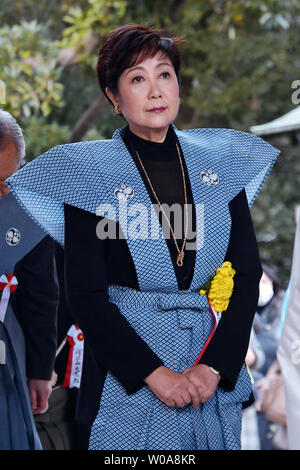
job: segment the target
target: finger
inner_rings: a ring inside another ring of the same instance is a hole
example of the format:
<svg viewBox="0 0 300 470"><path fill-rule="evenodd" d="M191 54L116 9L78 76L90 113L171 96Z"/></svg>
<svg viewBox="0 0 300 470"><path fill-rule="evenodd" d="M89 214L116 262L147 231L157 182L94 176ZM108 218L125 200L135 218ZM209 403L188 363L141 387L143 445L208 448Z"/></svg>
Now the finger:
<svg viewBox="0 0 300 470"><path fill-rule="evenodd" d="M38 391L37 397L38 395L37 404L37 405L39 412L43 411L47 406L47 398L46 394L39 392Z"/></svg>
<svg viewBox="0 0 300 470"><path fill-rule="evenodd" d="M48 408L48 400L44 400L44 398L42 401L38 402L37 408L35 410L35 414L39 414L45 412Z"/></svg>
<svg viewBox="0 0 300 470"><path fill-rule="evenodd" d="M164 402L168 407L172 408L176 407L176 404L174 400L163 400L163 404Z"/></svg>
<svg viewBox="0 0 300 470"><path fill-rule="evenodd" d="M201 396L201 403L205 403L211 398L213 394L210 394L210 393L206 391L207 392L202 393Z"/></svg>
<svg viewBox="0 0 300 470"><path fill-rule="evenodd" d="M46 401L47 401L52 393L52 388L50 384L49 384L47 388L46 387L45 397Z"/></svg>
<svg viewBox="0 0 300 470"><path fill-rule="evenodd" d="M47 411L49 407L48 405L48 401L44 402L46 403L41 404L41 406L40 406L36 409L36 413L34 414L38 414L43 413Z"/></svg>
<svg viewBox="0 0 300 470"><path fill-rule="evenodd" d="M36 412L37 404L37 394L35 389L30 388L29 390L30 392L30 401L33 413L34 412Z"/></svg>
<svg viewBox="0 0 300 470"><path fill-rule="evenodd" d="M208 400L208 398L207 397L202 395L201 398L200 402L203 404L207 402Z"/></svg>
<svg viewBox="0 0 300 470"><path fill-rule="evenodd" d="M187 392L183 392L181 396L184 403L184 406L186 406L186 405L191 403L192 402L192 398L189 392L190 391L185 391Z"/></svg>
<svg viewBox="0 0 300 470"><path fill-rule="evenodd" d="M184 399L180 397L176 398L175 401L176 407L181 408L183 408L185 405Z"/></svg>
<svg viewBox="0 0 300 470"><path fill-rule="evenodd" d="M192 404L194 409L196 410L199 408L200 402L200 393L193 383L191 381L189 384L189 392L192 399Z"/></svg>

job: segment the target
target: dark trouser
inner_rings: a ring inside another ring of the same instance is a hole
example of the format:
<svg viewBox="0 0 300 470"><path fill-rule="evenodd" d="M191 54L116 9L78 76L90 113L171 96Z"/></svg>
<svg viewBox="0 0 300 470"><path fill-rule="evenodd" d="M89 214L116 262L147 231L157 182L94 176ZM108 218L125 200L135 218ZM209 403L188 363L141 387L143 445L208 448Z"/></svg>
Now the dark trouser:
<svg viewBox="0 0 300 470"><path fill-rule="evenodd" d="M46 413L35 415L35 420L38 433L42 444L43 450L83 450L88 448L89 433L87 427L78 423L74 420L75 408L77 396L77 389L57 388L52 393L49 399L49 407Z"/></svg>

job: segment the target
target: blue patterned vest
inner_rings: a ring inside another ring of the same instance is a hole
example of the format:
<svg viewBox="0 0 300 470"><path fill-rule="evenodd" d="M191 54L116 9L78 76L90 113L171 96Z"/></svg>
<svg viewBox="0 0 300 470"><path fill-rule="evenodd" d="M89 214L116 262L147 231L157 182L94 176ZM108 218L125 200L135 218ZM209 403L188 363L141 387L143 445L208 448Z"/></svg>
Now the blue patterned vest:
<svg viewBox="0 0 300 470"><path fill-rule="evenodd" d="M244 187L251 206L279 152L275 148L253 135L228 129L200 129L181 131L175 130L182 149L196 207L197 247L194 275L188 291L179 291L168 247L159 227L159 237L150 237L150 227L143 224L139 237L127 237L127 243L136 268L140 291L113 285L109 286L109 300L117 304L122 314L168 367L179 372L193 364L212 330L213 320L206 299L198 294L199 289L223 262L227 250L231 225L228 204ZM71 144L56 147L32 162L8 180L8 184L20 202L34 219L62 244L64 240L63 204L68 203L99 215L99 207L106 203L115 208L108 217L120 222L123 232L127 234L126 217L135 204L145 207L151 214L151 201L138 171L122 140L122 130L117 130L111 140ZM251 391L251 382L245 367L242 367L234 392L217 391L213 397L196 411L189 405L181 409L169 408L157 399L146 386L130 397L112 375L108 372L98 414L93 426L90 442L90 449L238 449L240 445L241 403L249 398ZM134 190L134 196L124 204L118 204L114 190L124 183ZM218 176L218 184L207 184L200 174L210 172Z"/></svg>

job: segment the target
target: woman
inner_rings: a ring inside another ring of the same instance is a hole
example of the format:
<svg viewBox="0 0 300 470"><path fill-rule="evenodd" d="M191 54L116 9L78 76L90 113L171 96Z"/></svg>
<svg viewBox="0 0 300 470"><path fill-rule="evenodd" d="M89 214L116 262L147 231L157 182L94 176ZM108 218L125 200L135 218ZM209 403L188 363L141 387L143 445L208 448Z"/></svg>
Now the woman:
<svg viewBox="0 0 300 470"><path fill-rule="evenodd" d="M101 48L98 63L98 77L102 91L129 125L116 131L111 140L79 143L55 147L7 182L20 201L53 237L65 245L66 288L70 307L85 335L87 367L83 368L81 418L93 422L89 449L240 449L241 406L251 395L251 382L243 364L257 302L261 268L249 208L276 158L278 151L255 136L228 129L199 129L179 132L172 123L177 115L180 103L179 71L180 67L179 40L162 31L135 25L125 25L111 32ZM226 259L236 271L234 289L229 306L221 318L211 309L206 295L200 295L199 291ZM173 217L164 209L177 204Z"/></svg>

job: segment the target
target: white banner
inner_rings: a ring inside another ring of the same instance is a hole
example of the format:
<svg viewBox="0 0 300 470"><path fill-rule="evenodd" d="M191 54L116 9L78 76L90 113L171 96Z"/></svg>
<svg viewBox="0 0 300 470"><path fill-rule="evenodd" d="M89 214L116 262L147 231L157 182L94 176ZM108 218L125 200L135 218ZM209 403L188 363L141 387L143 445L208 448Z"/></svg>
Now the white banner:
<svg viewBox="0 0 300 470"><path fill-rule="evenodd" d="M2 291L2 295L0 303L0 321L3 323L5 319L6 312L10 297L11 293L15 292L18 286L18 282L16 277L11 273L10 272L7 276L3 274L0 278L0 291Z"/></svg>
<svg viewBox="0 0 300 470"><path fill-rule="evenodd" d="M79 388L81 379L83 361L84 347L84 336L78 325L72 325L68 331L67 335L67 339L70 346L69 356L66 371L66 373L63 385L64 388Z"/></svg>

